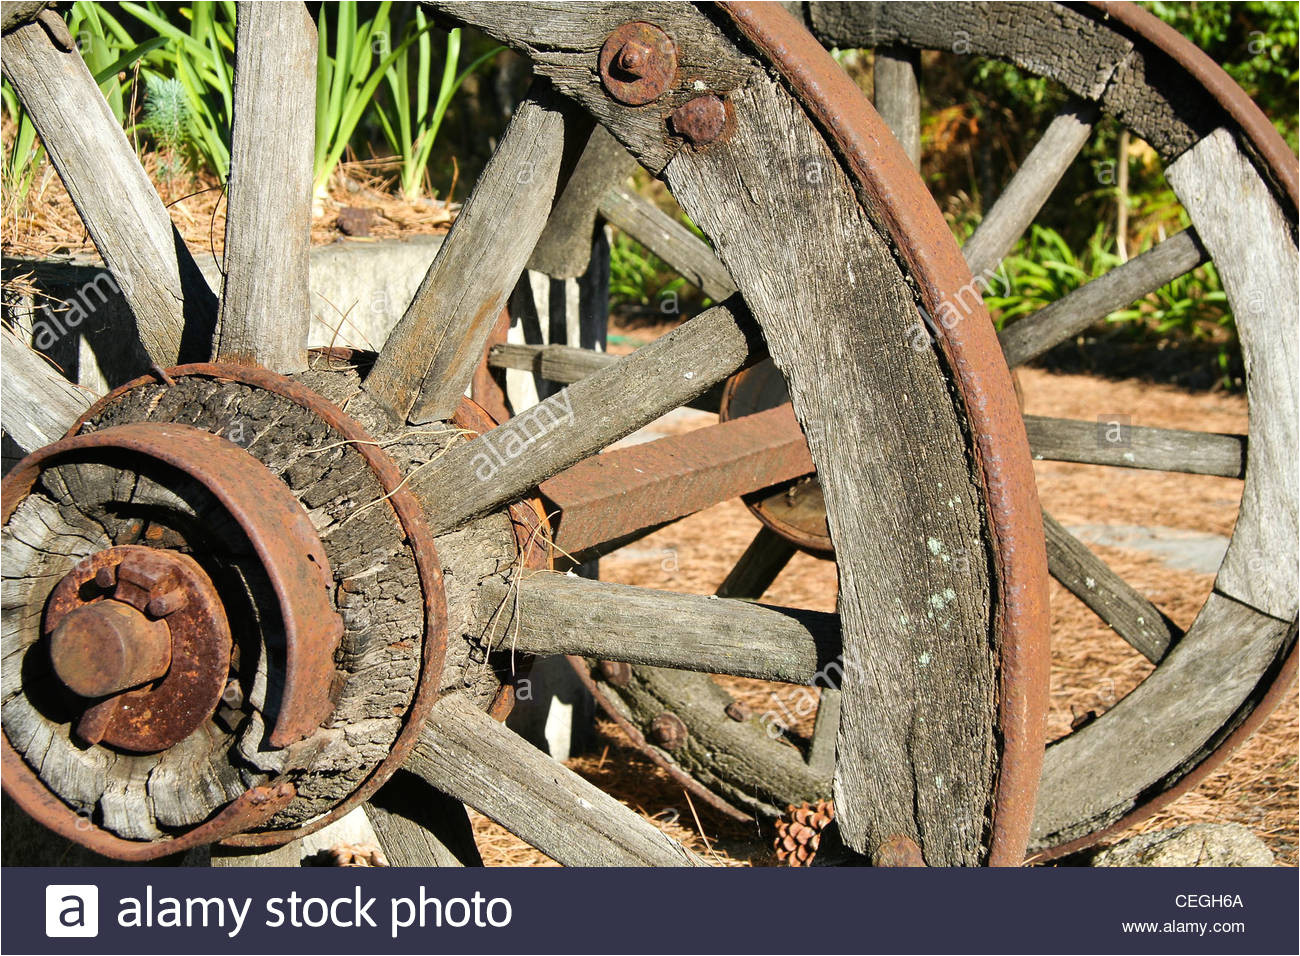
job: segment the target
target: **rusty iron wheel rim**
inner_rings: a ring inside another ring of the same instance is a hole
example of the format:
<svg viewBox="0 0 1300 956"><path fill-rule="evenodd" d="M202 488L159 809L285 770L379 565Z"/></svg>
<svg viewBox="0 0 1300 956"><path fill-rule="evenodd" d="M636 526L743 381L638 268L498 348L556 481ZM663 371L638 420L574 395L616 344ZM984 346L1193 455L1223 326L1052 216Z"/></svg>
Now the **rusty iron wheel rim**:
<svg viewBox="0 0 1300 956"><path fill-rule="evenodd" d="M1212 59L1188 39L1144 9L1132 3L1091 0L1088 5L1119 24L1119 32L1136 38L1168 57L1178 67L1196 80L1236 124L1255 154L1253 161L1291 216L1297 208L1297 160L1283 139L1249 96ZM1247 697L1240 710L1210 739L1209 750L1188 773L1161 778L1173 785L1158 782L1136 806L1110 823L1087 835L1032 853L1027 862L1047 861L1080 850L1146 819L1212 775L1251 734L1264 724L1296 678L1296 649L1294 636L1284 642L1278 657L1265 672L1257 689ZM765 525L808 553L818 554L815 540L773 519L771 515L747 502L751 511ZM743 8L761 8L762 4L722 3L736 21ZM597 689L597 698L605 709L615 713L604 694ZM665 758L643 742L641 748L661 762ZM732 392L742 372L727 384L727 392ZM790 85L796 86L796 80L783 70ZM769 37L780 33L768 31ZM823 551L819 556L833 556Z"/></svg>

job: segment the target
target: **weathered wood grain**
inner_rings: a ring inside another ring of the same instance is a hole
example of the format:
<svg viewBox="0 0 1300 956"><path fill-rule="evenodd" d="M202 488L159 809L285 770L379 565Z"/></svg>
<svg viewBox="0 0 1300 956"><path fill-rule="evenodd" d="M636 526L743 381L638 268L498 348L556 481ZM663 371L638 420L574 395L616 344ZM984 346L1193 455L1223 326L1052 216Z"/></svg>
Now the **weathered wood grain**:
<svg viewBox="0 0 1300 956"><path fill-rule="evenodd" d="M365 810L390 864L396 866L478 867L483 865L464 806L459 802L428 785L423 779L400 769L366 805Z"/></svg>
<svg viewBox="0 0 1300 956"><path fill-rule="evenodd" d="M470 382L489 335L545 225L554 198L563 158L567 124L571 139L579 125L584 139L588 129L544 83L538 83L515 113L502 140L440 248L405 315L391 333L364 385L369 395L400 417L418 423L449 418Z"/></svg>
<svg viewBox="0 0 1300 956"><path fill-rule="evenodd" d="M604 127L597 125L592 131L585 147L572 173L562 187L545 226L527 263L527 268L560 279L577 277L587 272L592 252L592 240L601 199L608 190L621 184L636 169L636 162Z"/></svg>
<svg viewBox="0 0 1300 956"><path fill-rule="evenodd" d="M759 600L796 553L796 548L785 538L763 525L715 593L720 597L755 601Z"/></svg>
<svg viewBox="0 0 1300 956"><path fill-rule="evenodd" d="M1182 631L1163 613L1125 581L1049 514L1044 512L1043 517L1050 573L1132 646L1154 663L1159 663Z"/></svg>
<svg viewBox="0 0 1300 956"><path fill-rule="evenodd" d="M1209 260L1209 256L1192 228L1179 232L1103 275L1033 313L1009 324L998 335L1009 366L1015 367L1040 356L1056 345L1081 332L1111 313L1124 308Z"/></svg>
<svg viewBox="0 0 1300 956"><path fill-rule="evenodd" d="M1260 678L1295 638L1295 625L1266 616L1221 594L1213 593L1189 631L1147 679L1096 720L1048 746L1042 785L1036 809L1031 849L1057 845L1112 823L1153 792L1165 789L1199 762L1199 758L1234 725L1234 717L1263 691Z"/></svg>
<svg viewBox="0 0 1300 956"><path fill-rule="evenodd" d="M905 330L916 321L916 304L888 246L872 226L831 152L783 88L759 78L731 96L737 126L731 138L704 152L678 154L664 174L687 214L708 235L760 322L774 360L785 376L825 492L831 535L837 550L845 660L836 790L837 817L849 844L866 853L897 833L922 845L929 864L977 864L993 782L996 682L986 561L953 562L952 554L985 555L980 492L966 465L969 448L936 353L911 349ZM732 188L742 182L749 199L737 202Z"/></svg>
<svg viewBox="0 0 1300 956"><path fill-rule="evenodd" d="M61 438L96 396L68 381L5 326L0 328L0 363L5 371L0 377L0 406L3 410L3 432L26 454Z"/></svg>
<svg viewBox="0 0 1300 956"><path fill-rule="evenodd" d="M216 360L262 366L285 374L304 369L311 314L308 260L311 224L317 42L315 24L301 1L279 3L240 2L236 6L236 36L231 153L220 322L215 343Z"/></svg>
<svg viewBox="0 0 1300 956"><path fill-rule="evenodd" d="M827 47L854 48L906 45L921 49L943 50L964 55L987 55L1002 58L1031 73L1049 76L1075 95L1094 100L1100 97L1132 45L1127 39L1076 10L1057 3L854 2L813 2L805 4L808 26Z"/></svg>
<svg viewBox="0 0 1300 956"><path fill-rule="evenodd" d="M836 746L840 720L841 702L841 692L837 688L823 687L819 696L817 713L807 759L810 770L819 776L830 777L834 774Z"/></svg>
<svg viewBox="0 0 1300 956"><path fill-rule="evenodd" d="M492 623L493 645L540 655L562 654L808 685L840 652L838 619L834 614L763 605L746 601L655 590L552 573L537 573L517 578L509 584L484 588L480 617Z"/></svg>
<svg viewBox="0 0 1300 956"><path fill-rule="evenodd" d="M662 415L697 397L738 369L762 348L758 334L742 304L737 301L710 309L614 364L569 386L486 435L456 447L411 478L411 486L424 504L434 529L450 529L505 502L515 500L547 478L593 454Z"/></svg>
<svg viewBox="0 0 1300 956"><path fill-rule="evenodd" d="M1217 267L1234 314L1246 367L1250 422L1246 483L1233 536L1215 588L1274 617L1289 620L1297 614L1297 545L1300 501L1295 464L1300 431L1297 420L1300 401L1297 377L1300 300L1296 279L1300 264L1293 219L1287 220L1274 195L1227 129L1220 129L1197 144L1166 169L1166 178L1183 204Z"/></svg>
<svg viewBox="0 0 1300 956"><path fill-rule="evenodd" d="M818 696L808 688L792 686L768 694L767 700L741 721L726 713L734 698L707 674L644 666L636 667L622 687L600 682L603 697L636 727L649 727L655 717L666 712L678 716L690 730L685 740L672 746L650 734L645 740L659 758L684 771L733 806L766 817L780 816L792 804L797 805L831 795L831 776L811 770L791 728L803 718L813 713Z"/></svg>
<svg viewBox="0 0 1300 956"><path fill-rule="evenodd" d="M684 225L651 202L625 186L616 186L605 193L600 204L600 212L610 222L667 263L691 284L700 289L711 299L721 302L736 290L729 273L708 245Z"/></svg>
<svg viewBox="0 0 1300 956"><path fill-rule="evenodd" d="M190 254L78 51L57 49L39 23L32 23L3 35L3 75L13 84L96 247L132 310L136 333L150 357L163 366L208 359L217 310L216 299Z"/></svg>
<svg viewBox="0 0 1300 956"><path fill-rule="evenodd" d="M873 77L874 105L916 168L920 169L921 147L920 50L895 47L885 47L874 50Z"/></svg>
<svg viewBox="0 0 1300 956"><path fill-rule="evenodd" d="M565 866L679 866L699 863L693 855L620 802L539 751L458 695L449 695L437 702L406 766L436 788L480 811Z"/></svg>
<svg viewBox="0 0 1300 956"><path fill-rule="evenodd" d="M999 264L1029 227L1068 168L1087 141L1100 110L1088 102L1066 105L1054 118L974 232L964 244L962 252L975 278L992 276Z"/></svg>
<svg viewBox="0 0 1300 956"><path fill-rule="evenodd" d="M1026 415L1025 424L1034 458L1043 460L1062 461L1238 478L1245 476L1248 444L1245 436L1125 425L1116 441L1107 440L1106 435L1111 429L1103 422L1093 422Z"/></svg>
<svg viewBox="0 0 1300 956"><path fill-rule="evenodd" d="M650 173L658 174L681 147L682 140L669 136L666 121L673 110L705 89L722 94L734 89L756 70L756 63L741 54L700 9L679 0L655 3L652 17L648 17L646 5L629 0L576 4L562 0L516 4L459 0L440 0L429 4L451 20L470 24L528 56L535 74L550 78L558 90L576 101L612 133ZM623 106L605 92L598 73L599 53L607 37L622 24L650 19L674 40L677 58L677 82L652 103L635 107Z"/></svg>

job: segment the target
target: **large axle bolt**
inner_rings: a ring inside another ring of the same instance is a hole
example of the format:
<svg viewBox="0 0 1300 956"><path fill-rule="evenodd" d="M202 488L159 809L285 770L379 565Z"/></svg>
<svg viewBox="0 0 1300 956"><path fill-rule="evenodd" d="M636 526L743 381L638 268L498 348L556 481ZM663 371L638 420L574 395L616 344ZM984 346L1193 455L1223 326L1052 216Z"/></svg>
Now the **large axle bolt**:
<svg viewBox="0 0 1300 956"><path fill-rule="evenodd" d="M86 744L104 743L132 752L157 752L178 743L211 717L228 682L232 641L225 612L212 580L194 559L179 552L129 545L107 548L80 561L58 582L47 605L44 626L53 673L67 689L85 700L85 709L76 725L76 735Z"/></svg>
<svg viewBox="0 0 1300 956"><path fill-rule="evenodd" d="M74 609L59 623L50 635L50 654L55 672L64 686L82 697L99 698L131 689L161 678L167 671L171 661L171 637L167 625L161 620L151 620L132 606L115 600L108 600Z"/></svg>

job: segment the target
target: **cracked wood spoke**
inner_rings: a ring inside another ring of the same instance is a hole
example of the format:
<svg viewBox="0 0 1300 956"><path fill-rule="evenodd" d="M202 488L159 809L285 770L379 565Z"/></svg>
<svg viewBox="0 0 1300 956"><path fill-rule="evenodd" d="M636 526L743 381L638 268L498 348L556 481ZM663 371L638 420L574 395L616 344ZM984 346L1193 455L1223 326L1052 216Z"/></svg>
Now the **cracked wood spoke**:
<svg viewBox="0 0 1300 956"><path fill-rule="evenodd" d="M1189 228L1166 239L1139 255L1068 294L1064 297L1009 325L998 334L1008 365L1014 367L1028 362L1115 312L1157 290L1208 261L1209 257L1194 230Z"/></svg>
<svg viewBox="0 0 1300 956"><path fill-rule="evenodd" d="M966 242L962 251L972 274L976 278L990 276L1032 222L1063 175L1087 141L1099 111L1094 103L1077 103L1065 107L1053 120L973 234Z"/></svg>
<svg viewBox="0 0 1300 956"><path fill-rule="evenodd" d="M1245 476L1247 436L1126 425L1110 439L1110 426L1104 420L1085 421L1026 415L1025 423L1032 453L1036 459L1240 478Z"/></svg>
<svg viewBox="0 0 1300 956"><path fill-rule="evenodd" d="M435 706L406 766L433 786L481 812L565 866L675 866L699 864L695 856L623 804L547 756L457 694L443 697Z"/></svg>
<svg viewBox="0 0 1300 956"><path fill-rule="evenodd" d="M573 554L624 538L636 531L666 523L727 500L811 473L813 468L805 440L789 403L757 414L595 456L542 483L539 490L560 515L553 520L557 548Z"/></svg>
<svg viewBox="0 0 1300 956"><path fill-rule="evenodd" d="M536 81L527 99L518 107L502 139L443 243L407 310L388 339L364 385L373 398L413 424L449 418L473 377L490 333L535 246L550 213L563 163L566 139L572 144L580 131L584 140L590 128L544 81Z"/></svg>
<svg viewBox="0 0 1300 956"><path fill-rule="evenodd" d="M529 270L543 273L553 279L576 278L587 272L592 254L592 241L601 199L605 192L629 177L636 169L636 161L603 126L596 124L572 173L559 196L527 264Z"/></svg>
<svg viewBox="0 0 1300 956"><path fill-rule="evenodd" d="M7 326L0 326L0 364L5 372L0 377L0 406L4 411L3 430L19 447L24 454L60 439L77 418L97 396L71 383L35 352L24 344Z"/></svg>
<svg viewBox="0 0 1300 956"><path fill-rule="evenodd" d="M1181 630L1151 602L1138 592L1049 514L1044 511L1043 516L1050 573L1126 641L1153 663L1158 664L1182 634Z"/></svg>
<svg viewBox="0 0 1300 956"><path fill-rule="evenodd" d="M807 685L840 653L839 621L836 614L756 604L748 601L663 591L548 573L539 573L520 577L513 584L486 586L479 613L483 621L492 621L492 645L540 655L563 654L708 673L717 673Z"/></svg>
<svg viewBox="0 0 1300 956"><path fill-rule="evenodd" d="M311 220L317 43L315 26L303 3L292 0L284 3L239 2L236 7L236 52L231 157L220 325L215 350L217 360L258 365L286 374L305 369L310 313L308 272Z"/></svg>
<svg viewBox="0 0 1300 956"><path fill-rule="evenodd" d="M413 476L411 484L426 506L432 527L446 531L499 505L516 500L539 483L595 453L673 409L691 401L737 370L761 350L761 339L738 298L727 305L714 307L610 366L571 385L486 434L458 446Z"/></svg>
<svg viewBox="0 0 1300 956"><path fill-rule="evenodd" d="M463 804L429 785L426 781L408 771L400 770L365 804L365 813L390 864L396 866L481 867L483 863L474 838L472 826Z"/></svg>
<svg viewBox="0 0 1300 956"><path fill-rule="evenodd" d="M30 23L3 36L3 74L13 84L111 277L123 295L135 319L136 333L151 359L161 365L208 359L216 316L217 300L173 225L159 197L76 48L58 49L39 23ZM102 301L106 295L97 281L92 289Z"/></svg>
<svg viewBox="0 0 1300 956"><path fill-rule="evenodd" d="M756 535L716 592L719 597L758 601L793 557L797 549L784 537L774 532L766 526L761 526Z"/></svg>
<svg viewBox="0 0 1300 956"><path fill-rule="evenodd" d="M683 224L631 189L621 185L610 188L602 198L599 209L605 219L663 260L692 285L702 290L710 299L721 301L736 291L734 282L725 266L718 260L711 247Z"/></svg>
<svg viewBox="0 0 1300 956"><path fill-rule="evenodd" d="M563 345L534 345L514 343L494 345L488 352L486 365L490 369L513 369L531 372L548 381L564 384L575 382L620 361L620 355ZM723 382L686 403L686 407L717 413L720 407Z"/></svg>
<svg viewBox="0 0 1300 956"><path fill-rule="evenodd" d="M888 47L877 49L874 54L873 77L875 108L903 147L914 167L920 169L921 147L921 105L919 84L920 62L920 51L915 49Z"/></svg>

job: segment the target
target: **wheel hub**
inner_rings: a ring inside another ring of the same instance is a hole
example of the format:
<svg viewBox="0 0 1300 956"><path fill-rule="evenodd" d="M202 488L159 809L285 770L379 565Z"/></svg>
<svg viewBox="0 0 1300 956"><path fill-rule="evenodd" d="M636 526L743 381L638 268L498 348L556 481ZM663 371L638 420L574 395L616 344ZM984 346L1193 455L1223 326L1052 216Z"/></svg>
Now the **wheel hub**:
<svg viewBox="0 0 1300 956"><path fill-rule="evenodd" d="M55 587L46 610L44 626L54 672L65 687L87 703L74 731L85 744L103 743L133 752L146 753L164 750L189 736L213 714L229 679L232 640L226 612L213 582L194 559L182 553L138 546L121 546L102 550L80 561Z"/></svg>

